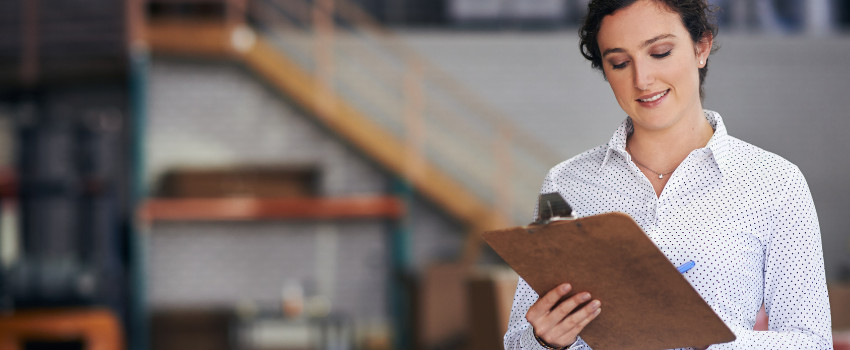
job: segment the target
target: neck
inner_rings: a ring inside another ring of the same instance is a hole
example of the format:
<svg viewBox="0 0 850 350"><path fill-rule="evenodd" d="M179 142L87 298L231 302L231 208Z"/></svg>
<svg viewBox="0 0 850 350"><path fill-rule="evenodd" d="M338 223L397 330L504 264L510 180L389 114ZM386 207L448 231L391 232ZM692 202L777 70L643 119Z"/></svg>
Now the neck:
<svg viewBox="0 0 850 350"><path fill-rule="evenodd" d="M665 172L674 169L694 150L705 146L713 134L713 130L700 109L698 114L683 120L671 127L659 130L650 130L641 128L637 125L634 126L634 132L627 141L629 151L634 159L656 171Z"/></svg>

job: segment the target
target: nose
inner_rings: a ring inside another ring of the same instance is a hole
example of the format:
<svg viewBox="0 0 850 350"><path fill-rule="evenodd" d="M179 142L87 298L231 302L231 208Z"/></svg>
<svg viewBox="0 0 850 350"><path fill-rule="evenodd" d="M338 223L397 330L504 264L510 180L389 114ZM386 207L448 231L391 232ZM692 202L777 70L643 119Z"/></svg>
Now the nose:
<svg viewBox="0 0 850 350"><path fill-rule="evenodd" d="M653 73L648 64L635 60L633 63L634 85L636 89L643 90L648 90L654 81L654 77Z"/></svg>

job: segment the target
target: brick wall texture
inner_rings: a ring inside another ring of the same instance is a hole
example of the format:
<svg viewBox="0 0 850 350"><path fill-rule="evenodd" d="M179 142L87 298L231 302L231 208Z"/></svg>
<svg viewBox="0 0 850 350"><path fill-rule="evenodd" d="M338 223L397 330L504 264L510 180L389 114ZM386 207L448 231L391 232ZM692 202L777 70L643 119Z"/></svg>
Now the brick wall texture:
<svg viewBox="0 0 850 350"><path fill-rule="evenodd" d="M266 305L279 305L282 285L291 280L301 281L307 294L321 293L331 300L332 309L363 319L386 319L389 307L388 286L391 226L381 220L330 222L300 221L154 223L147 236L148 299L153 308L184 306L235 306L238 302L251 301ZM175 168L238 165L313 165L320 169L319 193L324 196L377 195L389 193L391 177L366 158L294 108L283 98L236 63L155 58L152 63L149 80L149 109L145 146L146 168L145 181L153 189L162 173ZM431 261L456 258L464 240L460 226L428 202L417 197L410 207L411 242L409 255L414 269L422 269Z"/></svg>

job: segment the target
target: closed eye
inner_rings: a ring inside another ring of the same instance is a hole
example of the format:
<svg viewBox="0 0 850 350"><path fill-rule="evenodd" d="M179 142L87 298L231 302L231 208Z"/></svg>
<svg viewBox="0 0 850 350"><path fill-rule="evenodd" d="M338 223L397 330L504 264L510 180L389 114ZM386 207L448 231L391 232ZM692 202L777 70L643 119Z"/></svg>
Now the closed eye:
<svg viewBox="0 0 850 350"><path fill-rule="evenodd" d="M629 61L625 61L619 64L612 64L612 68L616 70L625 68L627 65Z"/></svg>
<svg viewBox="0 0 850 350"><path fill-rule="evenodd" d="M669 56L671 54L672 50L668 50L667 52L659 54L651 54L652 57L658 59L664 58Z"/></svg>

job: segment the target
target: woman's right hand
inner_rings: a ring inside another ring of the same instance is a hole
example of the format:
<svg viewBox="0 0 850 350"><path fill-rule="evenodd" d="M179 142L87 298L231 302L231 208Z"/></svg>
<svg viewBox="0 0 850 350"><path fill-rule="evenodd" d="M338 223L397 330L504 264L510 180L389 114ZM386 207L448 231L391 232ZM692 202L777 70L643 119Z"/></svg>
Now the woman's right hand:
<svg viewBox="0 0 850 350"><path fill-rule="evenodd" d="M561 299L571 291L571 284L565 283L556 287L537 300L528 310L526 318L533 328L534 334L547 344L554 347L564 347L573 344L584 327L601 313L601 301L595 300L586 304L581 309L575 310L578 306L590 300L592 296L586 292L578 293L563 301Z"/></svg>

